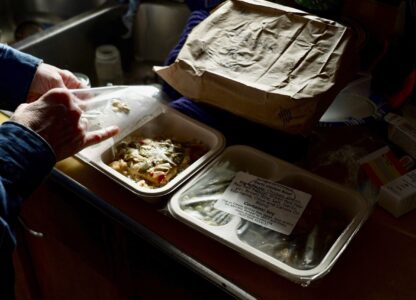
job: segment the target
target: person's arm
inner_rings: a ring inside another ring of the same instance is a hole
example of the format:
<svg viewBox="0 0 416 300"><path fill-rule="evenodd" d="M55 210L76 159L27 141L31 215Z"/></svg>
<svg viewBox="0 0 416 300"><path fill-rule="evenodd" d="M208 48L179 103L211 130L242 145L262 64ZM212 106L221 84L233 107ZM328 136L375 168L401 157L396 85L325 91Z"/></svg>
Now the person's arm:
<svg viewBox="0 0 416 300"><path fill-rule="evenodd" d="M169 65L174 63L179 53L183 47L185 43L188 36L193 29L197 25L209 16L209 12L205 10L194 10L191 14L187 21L186 25L176 45L170 52L165 60L164 65ZM171 101L172 100L182 97L182 95L167 83L168 82L163 81L162 88L163 92L170 97Z"/></svg>
<svg viewBox="0 0 416 300"><path fill-rule="evenodd" d="M12 252L16 244L16 240L13 229L22 202L48 174L56 161L52 150L47 143L34 132L16 123L11 122L7 122L0 126L0 273L1 275L0 288L1 297L7 299L14 299L14 289L12 257Z"/></svg>
<svg viewBox="0 0 416 300"><path fill-rule="evenodd" d="M4 243L9 244L14 244L14 237L10 228L10 222L14 222L18 214L19 208L23 199L31 193L49 173L55 164L55 157L52 150L45 140L29 129L17 123L11 122L6 122L0 126L0 221L1 225L0 230L0 245Z"/></svg>
<svg viewBox="0 0 416 300"><path fill-rule="evenodd" d="M42 62L42 60L31 55L23 53L9 46L0 43L0 105L1 109L4 109L12 111L21 103L25 101L27 96L33 79L38 67Z"/></svg>
<svg viewBox="0 0 416 300"><path fill-rule="evenodd" d="M87 131L88 124L81 117L82 112L78 105L79 100L65 89L53 89L34 102L19 105L9 121L0 125L0 250L15 244L14 236L11 228L15 222L22 202L45 178L52 169L56 161L70 156L89 146L100 142L117 134L119 129L113 126L93 131Z"/></svg>
<svg viewBox="0 0 416 300"><path fill-rule="evenodd" d="M19 209L24 199L42 182L53 167L56 160L60 160L72 155L86 147L100 142L117 134L119 129L113 126L94 131L88 132L88 125L85 118L81 118L82 111L78 104L82 101L77 98L66 88L79 88L81 84L72 73L41 62L37 59L7 47L0 45L0 107L15 111L8 122L0 125L0 273L2 277L0 281L0 294L2 298L13 299L13 278L12 251L16 242L12 227L17 219Z"/></svg>

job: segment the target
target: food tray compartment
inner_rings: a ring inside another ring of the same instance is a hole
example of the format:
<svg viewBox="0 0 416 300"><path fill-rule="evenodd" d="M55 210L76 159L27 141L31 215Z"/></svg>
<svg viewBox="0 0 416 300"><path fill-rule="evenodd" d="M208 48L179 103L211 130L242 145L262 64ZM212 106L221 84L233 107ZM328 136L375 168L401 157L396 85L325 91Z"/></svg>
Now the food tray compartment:
<svg viewBox="0 0 416 300"><path fill-rule="evenodd" d="M141 93L137 93L137 101L141 101L144 96L154 98L153 100L159 108L151 107L151 113L144 113L140 111L140 105L134 104L138 106L136 115L134 110L125 115L121 125L122 129L120 133L114 138L94 146L89 147L80 152L77 157L93 166L123 186L135 193L143 199L149 202L157 202L164 196L169 194L217 155L224 148L224 139L221 133L180 113L164 104L153 91L151 94ZM112 168L108 165L116 158L117 146L123 141L133 136L136 137L153 139L162 138L169 138L177 142L183 143L190 142L196 142L205 148L204 154L194 161L185 169L180 172L164 185L158 187L150 188L141 186L136 182ZM105 126L112 125L110 120L117 120L113 117L114 111L107 109L103 110L106 116L100 116L99 123L105 123ZM118 93L116 98L124 100ZM114 94L109 94L109 98L114 97ZM138 91L144 91L139 88Z"/></svg>
<svg viewBox="0 0 416 300"><path fill-rule="evenodd" d="M371 205L356 192L341 186L274 157L247 146L232 146L227 148L217 159L201 170L199 174L174 194L168 204L169 211L176 218L207 235L229 246L248 258L292 280L306 285L327 273L349 242L359 229L370 213ZM274 181L289 187L302 191L311 195L310 200L291 234L286 235L253 223L215 208L214 204L221 196L235 175L239 171ZM323 241L322 236L330 236L327 240Z"/></svg>

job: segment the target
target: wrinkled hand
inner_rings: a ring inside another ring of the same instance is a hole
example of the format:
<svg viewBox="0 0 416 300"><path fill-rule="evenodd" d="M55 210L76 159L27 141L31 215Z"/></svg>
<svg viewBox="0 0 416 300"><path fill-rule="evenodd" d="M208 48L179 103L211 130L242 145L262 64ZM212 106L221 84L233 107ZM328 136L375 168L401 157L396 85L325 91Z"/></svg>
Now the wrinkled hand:
<svg viewBox="0 0 416 300"><path fill-rule="evenodd" d="M16 109L15 113L11 116L10 120L21 124L33 130L45 139L50 145L55 153L57 161L75 154L86 147L100 142L117 134L119 131L118 127L112 126L99 130L91 132L87 132L88 125L87 120L81 117L82 111L78 105L79 101L75 96L65 89L52 89L37 100L31 103L22 104Z"/></svg>
<svg viewBox="0 0 416 300"><path fill-rule="evenodd" d="M31 85L29 89L27 100L31 102L37 99L42 95L48 91L53 88L66 88L70 89L85 88L86 86L73 74L67 70L63 70L51 65L45 63L41 63L38 67L33 79Z"/></svg>

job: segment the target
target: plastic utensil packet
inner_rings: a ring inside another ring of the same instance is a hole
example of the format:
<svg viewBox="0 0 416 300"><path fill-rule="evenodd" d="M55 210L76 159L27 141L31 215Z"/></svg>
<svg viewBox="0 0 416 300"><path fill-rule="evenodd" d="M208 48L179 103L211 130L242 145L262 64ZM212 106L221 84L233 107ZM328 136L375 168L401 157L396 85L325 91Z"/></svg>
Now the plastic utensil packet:
<svg viewBox="0 0 416 300"><path fill-rule="evenodd" d="M88 119L88 130L91 131L114 125L120 127L120 133L114 137L114 142L116 143L136 128L154 118L162 113L166 110L161 103L162 96L159 89L153 86L112 86L110 87L94 88L78 90L72 90L72 93L80 99L79 105L83 111L82 117Z"/></svg>

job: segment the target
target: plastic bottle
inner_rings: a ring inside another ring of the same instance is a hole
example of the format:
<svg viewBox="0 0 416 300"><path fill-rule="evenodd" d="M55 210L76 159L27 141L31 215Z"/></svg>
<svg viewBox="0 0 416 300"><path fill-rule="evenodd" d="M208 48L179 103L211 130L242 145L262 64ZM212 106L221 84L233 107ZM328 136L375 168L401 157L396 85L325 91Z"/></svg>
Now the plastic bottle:
<svg viewBox="0 0 416 300"><path fill-rule="evenodd" d="M112 85L118 85L123 84L123 72L122 70L120 54L117 48L113 45L102 45L96 48L95 59L95 68L99 86Z"/></svg>

